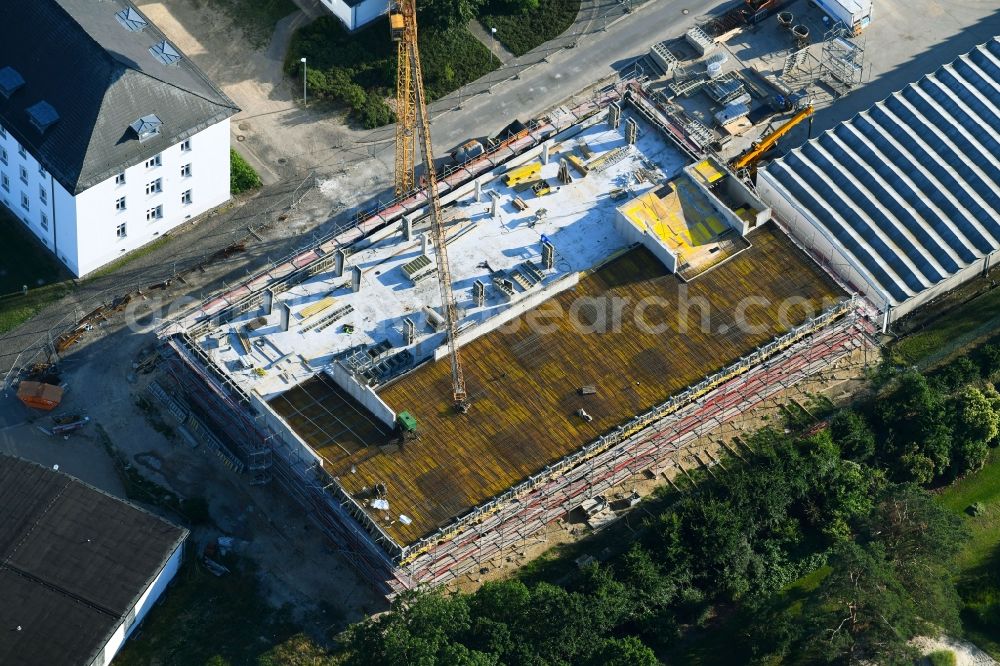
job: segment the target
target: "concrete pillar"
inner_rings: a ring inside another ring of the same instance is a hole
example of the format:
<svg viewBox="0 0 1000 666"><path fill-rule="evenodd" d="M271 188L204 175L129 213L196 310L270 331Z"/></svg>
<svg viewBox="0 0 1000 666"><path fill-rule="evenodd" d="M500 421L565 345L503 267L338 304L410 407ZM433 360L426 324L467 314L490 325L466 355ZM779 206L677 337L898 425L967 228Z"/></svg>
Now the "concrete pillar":
<svg viewBox="0 0 1000 666"><path fill-rule="evenodd" d="M482 185L480 180L476 180L474 185L475 199L477 203L481 201L482 191Z"/></svg>
<svg viewBox="0 0 1000 666"><path fill-rule="evenodd" d="M356 293L360 291L362 274L362 269L358 266L352 266L352 275L351 284L352 292Z"/></svg>
<svg viewBox="0 0 1000 666"><path fill-rule="evenodd" d="M413 344L415 340L415 324L413 320L409 318L405 318L403 322L404 326L404 335L405 345L409 346Z"/></svg>
<svg viewBox="0 0 1000 666"><path fill-rule="evenodd" d="M334 273L335 277L341 277L344 271L346 259L346 254L344 250L338 249L335 254L335 268Z"/></svg>
<svg viewBox="0 0 1000 666"><path fill-rule="evenodd" d="M498 214L498 207L499 195L491 191L490 193L492 202L491 207L490 213L492 218L496 218Z"/></svg>
<svg viewBox="0 0 1000 666"><path fill-rule="evenodd" d="M550 270L554 268L554 257L555 259L554 247L549 241L542 241L542 257L543 269Z"/></svg>
<svg viewBox="0 0 1000 666"><path fill-rule="evenodd" d="M473 288L473 297L475 305L479 307L483 306L485 302L486 285L478 279L474 281Z"/></svg>
<svg viewBox="0 0 1000 666"><path fill-rule="evenodd" d="M564 159L560 159L559 165L558 178L560 182L564 184L568 184L572 182L572 177L569 170L568 162Z"/></svg>
<svg viewBox="0 0 1000 666"><path fill-rule="evenodd" d="M548 163L549 159L549 143L545 143L542 148L541 157L541 161L543 165Z"/></svg>
<svg viewBox="0 0 1000 666"><path fill-rule="evenodd" d="M401 224L404 237L404 240L408 241L412 239L413 229L413 219L409 216L403 216Z"/></svg>
<svg viewBox="0 0 1000 666"><path fill-rule="evenodd" d="M429 240L428 235L425 233L421 235L421 253L426 256L429 256L428 252L429 250Z"/></svg>
<svg viewBox="0 0 1000 666"><path fill-rule="evenodd" d="M608 111L608 124L612 129L616 129L619 127L621 116L621 106L616 102L611 102Z"/></svg>
<svg viewBox="0 0 1000 666"><path fill-rule="evenodd" d="M638 124L633 118L626 118L625 131L626 140L628 145L633 145L636 143L638 134Z"/></svg>
<svg viewBox="0 0 1000 666"><path fill-rule="evenodd" d="M279 307L280 321L280 327L281 331L288 331L290 324L290 306L284 302L280 302L278 306Z"/></svg>
<svg viewBox="0 0 1000 666"><path fill-rule="evenodd" d="M272 313L274 297L274 292L270 289L265 289L263 292L263 315L266 316L270 315Z"/></svg>

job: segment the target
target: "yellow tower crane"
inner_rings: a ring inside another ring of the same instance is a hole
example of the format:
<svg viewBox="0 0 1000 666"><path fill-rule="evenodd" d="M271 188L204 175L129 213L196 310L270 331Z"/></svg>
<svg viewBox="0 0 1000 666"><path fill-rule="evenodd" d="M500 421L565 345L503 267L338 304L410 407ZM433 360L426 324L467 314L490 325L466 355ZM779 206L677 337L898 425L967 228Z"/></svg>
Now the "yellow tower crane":
<svg viewBox="0 0 1000 666"><path fill-rule="evenodd" d="M415 0L402 0L393 6L390 12L390 30L393 41L397 42L397 110L395 169L395 190L398 197L413 191L414 185L414 148L419 128L420 144L425 166L426 190L428 195L433 238L435 246L437 273L441 299L447 326L447 338L451 363L454 406L463 413L468 409L466 388L457 343L457 307L454 297L447 253L446 237L437 185L428 113L418 46Z"/></svg>

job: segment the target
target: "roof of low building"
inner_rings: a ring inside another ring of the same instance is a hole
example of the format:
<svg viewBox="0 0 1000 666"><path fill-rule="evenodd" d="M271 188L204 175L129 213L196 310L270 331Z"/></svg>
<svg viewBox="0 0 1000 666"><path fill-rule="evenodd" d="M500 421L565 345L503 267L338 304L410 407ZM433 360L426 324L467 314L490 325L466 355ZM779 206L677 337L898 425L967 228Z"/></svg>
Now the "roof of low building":
<svg viewBox="0 0 1000 666"><path fill-rule="evenodd" d="M0 455L0 600L0 630L7 635L0 643L0 663L24 666L49 666L53 664L82 664L88 666L188 534L186 530L90 486L70 476L15 457Z"/></svg>
<svg viewBox="0 0 1000 666"><path fill-rule="evenodd" d="M892 303L902 303L1000 248L1000 77L1000 38L995 38L836 127L767 166L759 175L819 225L820 231L834 239L871 283L879 285Z"/></svg>
<svg viewBox="0 0 1000 666"><path fill-rule="evenodd" d="M8 3L0 27L0 71L5 81L22 81L7 98L0 90L0 124L15 137L64 188L75 195L238 112L239 108L160 32L140 11L123 0L36 0ZM163 122L158 135L141 142L130 124L153 114ZM41 131L28 110L44 101L58 117Z"/></svg>

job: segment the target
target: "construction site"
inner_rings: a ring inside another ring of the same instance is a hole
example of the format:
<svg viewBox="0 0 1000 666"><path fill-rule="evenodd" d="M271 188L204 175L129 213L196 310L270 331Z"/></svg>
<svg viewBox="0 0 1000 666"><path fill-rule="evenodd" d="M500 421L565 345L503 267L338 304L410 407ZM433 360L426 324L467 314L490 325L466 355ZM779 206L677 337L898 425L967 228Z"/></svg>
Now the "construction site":
<svg viewBox="0 0 1000 666"><path fill-rule="evenodd" d="M293 497L370 584L386 596L419 586L451 584L574 514L593 529L616 519L639 500L613 501L642 481L659 481L676 453L873 345L873 335L889 321L889 305L872 297L872 284L905 278L903 271L866 273L884 259L864 256L839 230L824 244L815 239L819 227L867 223L880 240L923 234L874 209L848 217L850 186L831 175L839 200L827 192L809 223L796 216L820 197L797 178L803 159L774 152L783 137L808 122L824 90L829 102L861 83L862 33L872 14L834 21L807 4L749 1L698 24L686 36L654 45L633 76L600 88L581 104L554 110L468 150L465 161L439 172L435 167L416 44L415 12L408 2L390 17L399 66L395 199L195 307L159 330L164 370L153 392L250 484L278 484ZM950 93L984 116L972 74L995 73L996 43L981 48ZM763 33L762 40L790 40L784 52L744 63L727 46ZM802 148L813 169L828 167L832 132ZM996 251L985 235L970 241L965 266L978 271L976 252ZM933 288L933 276L925 272L907 293ZM886 165L900 160L887 149L879 155ZM813 62L818 75L795 83Z"/></svg>

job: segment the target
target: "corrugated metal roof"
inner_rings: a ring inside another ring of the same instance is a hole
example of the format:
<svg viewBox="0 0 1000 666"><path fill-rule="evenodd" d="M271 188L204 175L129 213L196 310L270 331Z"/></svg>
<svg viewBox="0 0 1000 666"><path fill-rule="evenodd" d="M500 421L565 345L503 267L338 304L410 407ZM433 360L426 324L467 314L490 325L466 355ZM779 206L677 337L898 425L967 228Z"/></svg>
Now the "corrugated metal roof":
<svg viewBox="0 0 1000 666"><path fill-rule="evenodd" d="M929 288L1000 247L1000 39L994 39L800 147L759 172L781 194L818 222L897 304Z"/></svg>

